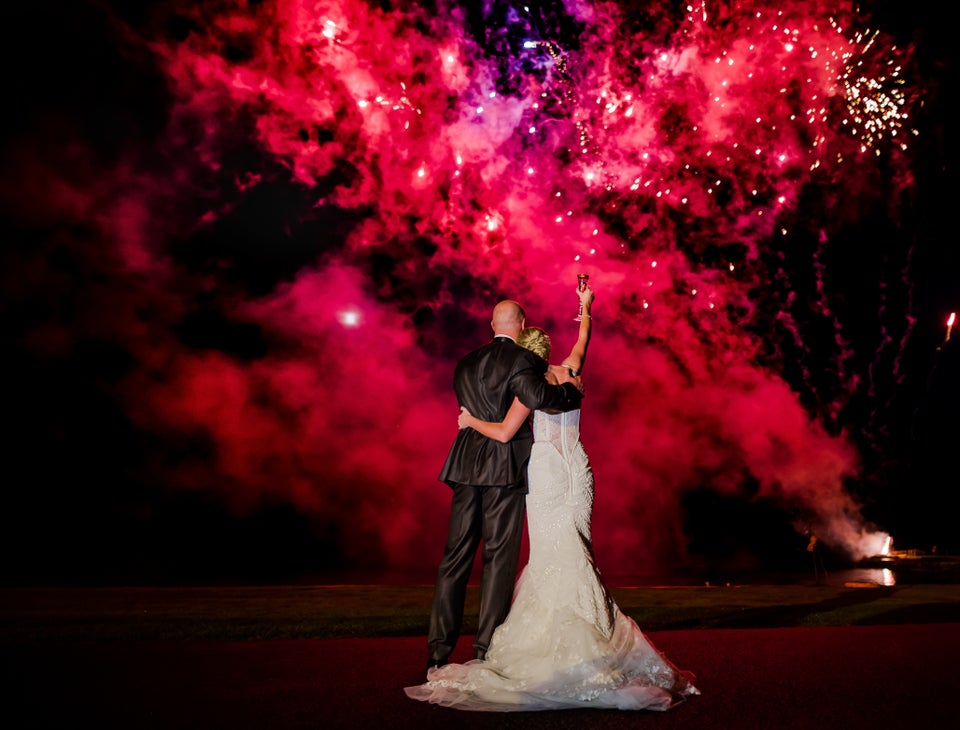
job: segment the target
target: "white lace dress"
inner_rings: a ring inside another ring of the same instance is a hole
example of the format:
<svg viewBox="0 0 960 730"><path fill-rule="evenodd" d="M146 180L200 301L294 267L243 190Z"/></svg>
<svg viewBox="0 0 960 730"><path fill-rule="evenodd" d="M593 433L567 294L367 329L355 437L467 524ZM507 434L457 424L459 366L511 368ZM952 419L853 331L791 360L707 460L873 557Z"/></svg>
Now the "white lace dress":
<svg viewBox="0 0 960 730"><path fill-rule="evenodd" d="M534 442L529 468L527 515L530 546L529 561L519 577L509 615L494 633L485 659L449 665L431 671L425 684L404 689L409 697L460 709L478 711L522 711L573 708L600 708L665 710L687 696L699 694L689 673L680 671L649 642L632 619L621 612L603 582L594 563L591 534L591 521L594 481L589 461L579 438L579 410L554 414L537 411L534 415Z"/></svg>

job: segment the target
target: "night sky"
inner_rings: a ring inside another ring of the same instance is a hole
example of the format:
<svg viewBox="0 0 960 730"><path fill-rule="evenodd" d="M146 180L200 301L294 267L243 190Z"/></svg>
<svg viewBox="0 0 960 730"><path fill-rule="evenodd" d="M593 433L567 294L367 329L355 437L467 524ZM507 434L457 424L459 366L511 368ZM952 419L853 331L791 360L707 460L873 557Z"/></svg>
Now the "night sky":
<svg viewBox="0 0 960 730"><path fill-rule="evenodd" d="M5 583L284 580L349 572L433 577L445 535L449 490L436 478L457 428L451 373L458 358L489 338L490 309L501 297L520 300L529 320L551 332L558 359L576 339L576 273L586 272L597 295L581 427L596 479L594 535L598 564L606 575L658 575L708 569L788 568L802 563L810 530L838 562L876 555L891 535L894 548L957 552L960 337L947 324L960 305L960 269L953 223L957 186L950 103L956 96L952 27L934 2L602 2L397 2L264 0L140 2L9 2L4 8L2 50L9 101L2 115L2 326L6 472L0 538Z"/></svg>

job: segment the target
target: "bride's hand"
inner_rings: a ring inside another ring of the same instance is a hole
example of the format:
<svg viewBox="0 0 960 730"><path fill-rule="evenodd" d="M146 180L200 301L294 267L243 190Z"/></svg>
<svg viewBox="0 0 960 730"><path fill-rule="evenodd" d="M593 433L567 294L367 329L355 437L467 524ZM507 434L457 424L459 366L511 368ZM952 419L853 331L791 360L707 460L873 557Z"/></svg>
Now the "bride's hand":
<svg viewBox="0 0 960 730"><path fill-rule="evenodd" d="M582 291L578 289L577 293L581 303L588 306L593 302L595 295L594 291L590 288L588 284Z"/></svg>
<svg viewBox="0 0 960 730"><path fill-rule="evenodd" d="M458 426L460 430L469 427L467 420L472 414L468 411L466 407L460 406L460 412L458 418Z"/></svg>

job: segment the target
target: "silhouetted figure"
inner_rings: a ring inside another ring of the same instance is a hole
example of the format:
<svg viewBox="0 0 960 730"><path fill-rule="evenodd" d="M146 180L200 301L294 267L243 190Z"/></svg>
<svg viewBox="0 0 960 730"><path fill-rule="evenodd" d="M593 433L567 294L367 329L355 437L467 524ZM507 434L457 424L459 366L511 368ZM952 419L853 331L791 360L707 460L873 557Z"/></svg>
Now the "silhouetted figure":
<svg viewBox="0 0 960 730"><path fill-rule="evenodd" d="M817 585L821 584L821 573L824 579L828 576L821 553L819 549L819 543L818 539L814 533L809 532L809 541L807 547L807 551L811 553L813 560L813 568L814 578Z"/></svg>

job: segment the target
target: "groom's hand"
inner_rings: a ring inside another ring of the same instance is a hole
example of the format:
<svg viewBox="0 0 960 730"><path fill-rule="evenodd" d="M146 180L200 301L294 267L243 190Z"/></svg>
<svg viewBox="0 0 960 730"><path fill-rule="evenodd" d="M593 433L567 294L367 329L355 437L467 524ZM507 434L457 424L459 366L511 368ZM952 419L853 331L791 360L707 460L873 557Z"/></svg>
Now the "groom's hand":
<svg viewBox="0 0 960 730"><path fill-rule="evenodd" d="M563 367L563 376L560 382L568 382L573 384L582 395L584 392L584 387L582 379L579 375L575 376L569 369Z"/></svg>

